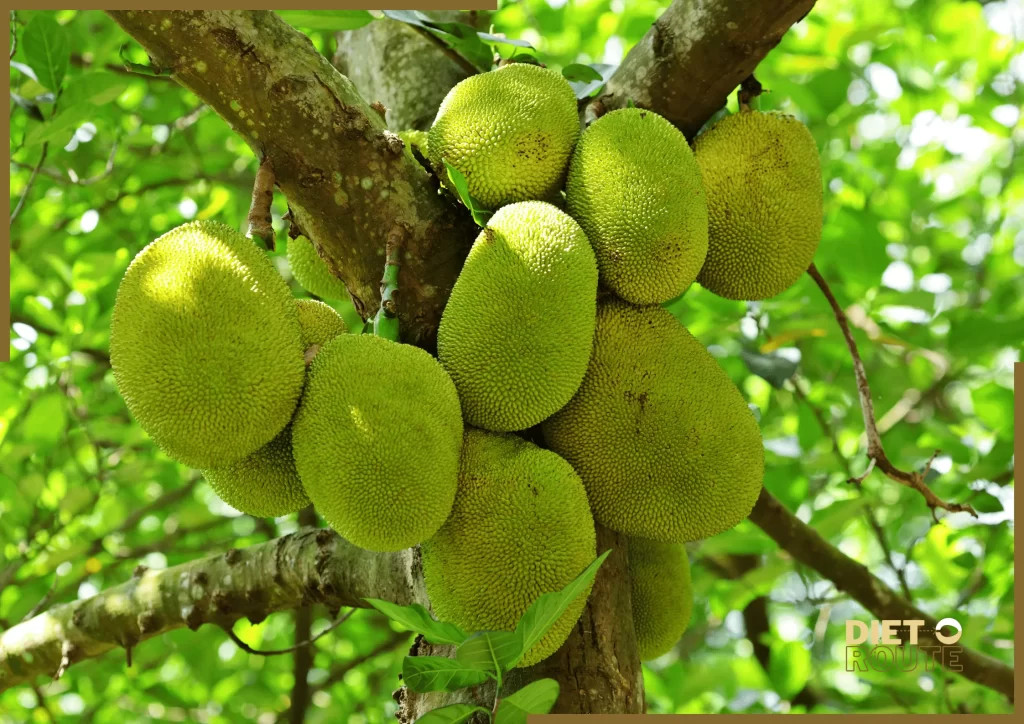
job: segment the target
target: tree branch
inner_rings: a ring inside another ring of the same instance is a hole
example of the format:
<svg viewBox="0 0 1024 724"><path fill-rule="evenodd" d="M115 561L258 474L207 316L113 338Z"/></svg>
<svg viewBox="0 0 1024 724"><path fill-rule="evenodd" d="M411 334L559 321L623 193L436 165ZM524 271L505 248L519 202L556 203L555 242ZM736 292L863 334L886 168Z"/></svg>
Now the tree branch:
<svg viewBox="0 0 1024 724"><path fill-rule="evenodd" d="M726 104L728 96L756 67L769 51L776 46L789 28L804 17L813 7L815 0L779 0L769 3L752 0L674 0L643 38L628 54L597 100L607 110L625 107L630 99L638 106L655 111L676 125L690 140L710 117Z"/></svg>
<svg viewBox="0 0 1024 724"><path fill-rule="evenodd" d="M445 196L438 194L431 176L404 149L404 144L385 128L384 119L361 98L350 81L335 70L306 37L269 11L108 11L115 21L144 47L157 65L173 69L174 78L215 110L252 147L257 156L272 163L278 186L289 201L294 234L300 233L312 240L351 294L357 311L366 319L378 308L380 263L388 229L399 223L410 230L400 283L405 301L401 320L404 340L431 349L444 303L476 233L470 218Z"/></svg>
<svg viewBox="0 0 1024 724"><path fill-rule="evenodd" d="M38 675L59 676L69 665L104 654L117 646L129 649L142 642L186 625L193 630L207 622L227 629L243 616L256 624L275 612L295 609L311 603L322 603L332 610L345 606L365 607L362 598L373 597L405 604L416 602L426 605L427 600L411 550L389 554L373 553L354 547L329 530L303 529L274 541L205 558L163 570L138 569L130 581L87 599L59 605L0 634L0 691L22 683L31 683Z"/></svg>
<svg viewBox="0 0 1024 724"><path fill-rule="evenodd" d="M868 469L859 477L850 478L848 482L860 484L876 466L893 481L916 490L924 497L933 514L937 507L951 512L968 512L977 519L978 514L969 503L949 503L941 499L930 488L925 481L938 450L934 453L922 472L900 470L889 460L884 450L875 417L871 393L864 366L851 331L848 318L813 262L808 269L808 273L814 280L826 298L841 329L852 358L868 443Z"/></svg>
<svg viewBox="0 0 1024 724"><path fill-rule="evenodd" d="M863 565L845 555L787 509L764 488L750 516L751 521L760 527L783 549L799 562L815 570L824 578L833 582L838 589L847 593L880 620L925 620L924 626L919 632L919 645L940 667L947 664L943 649L951 648L960 649L956 663L963 669L955 672L965 678L1013 698L1014 674L1013 668L985 654L957 645L950 647L940 642L933 634L937 621L898 596Z"/></svg>

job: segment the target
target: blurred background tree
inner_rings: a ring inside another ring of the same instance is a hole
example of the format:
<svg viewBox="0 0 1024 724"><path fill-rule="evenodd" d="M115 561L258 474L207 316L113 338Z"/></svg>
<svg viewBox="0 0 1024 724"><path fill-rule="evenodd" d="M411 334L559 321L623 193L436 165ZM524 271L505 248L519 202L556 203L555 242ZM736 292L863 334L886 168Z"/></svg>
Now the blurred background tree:
<svg viewBox="0 0 1024 724"><path fill-rule="evenodd" d="M821 0L758 67L762 108L793 112L809 126L821 149L827 217L816 264L848 315L871 382L878 422L889 456L904 469L921 469L937 449L928 483L941 499L971 504L981 515L932 513L921 495L876 473L857 486L844 482L867 467L862 421L850 355L828 303L808 276L779 297L753 304L723 300L697 287L669 308L716 356L760 414L767 453L765 487L812 528L926 612L962 622L964 644L1010 664L1013 656L1013 367L1024 339L1024 179L1019 149L1024 139L1024 4L951 0ZM126 73L123 58L145 64L147 54L101 11L17 11L11 35L11 363L0 367L0 631L63 601L87 597L126 580L135 565L162 568L296 531L296 516L260 521L226 507L196 473L164 457L131 420L114 385L107 355L110 314L120 277L135 254L153 238L189 219L213 218L243 227L258 159L221 117L168 77ZM828 580L796 562L750 521L690 548L696 604L689 630L674 651L644 667L650 712L1009 712L1013 707L1001 694L937 668L891 673L845 671L844 620L873 618ZM303 657L247 655L217 627L176 631L139 647L127 669L122 650L71 668L60 680L0 693L0 722L391 722L400 664L412 638L372 611L360 611ZM474 25L529 42L549 67L589 62L609 72L640 39L669 4L661 0L508 1ZM238 636L255 648L281 649L328 626L329 614L317 607L235 626ZM351 40L342 17L295 11L282 15L340 65ZM272 256L288 279L283 197L273 206L279 246ZM352 304L336 305L351 329L360 322Z"/></svg>

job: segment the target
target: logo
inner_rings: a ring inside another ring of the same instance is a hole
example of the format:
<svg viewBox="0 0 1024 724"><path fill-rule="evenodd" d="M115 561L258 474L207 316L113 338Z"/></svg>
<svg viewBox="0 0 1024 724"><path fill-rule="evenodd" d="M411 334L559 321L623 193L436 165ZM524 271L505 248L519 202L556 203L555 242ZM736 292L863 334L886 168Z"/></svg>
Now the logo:
<svg viewBox="0 0 1024 724"><path fill-rule="evenodd" d="M939 665L952 671L961 671L963 647L955 645L962 636L962 625L956 620L948 617L939 621L934 628L927 627L925 620L873 620L869 622L857 620L846 620L846 671L851 672L866 672L870 670L889 673L914 671L919 668L929 671ZM927 639L928 643L919 643L920 633L932 634Z"/></svg>

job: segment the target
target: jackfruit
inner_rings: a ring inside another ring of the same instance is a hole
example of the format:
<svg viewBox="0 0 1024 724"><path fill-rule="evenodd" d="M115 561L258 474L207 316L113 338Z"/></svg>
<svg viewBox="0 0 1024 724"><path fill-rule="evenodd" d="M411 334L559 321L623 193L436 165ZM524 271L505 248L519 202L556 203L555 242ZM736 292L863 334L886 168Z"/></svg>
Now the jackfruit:
<svg viewBox="0 0 1024 724"><path fill-rule="evenodd" d="M399 131L397 134L407 147L416 147L425 158L429 158L428 141L428 132L414 129L409 129L404 131Z"/></svg>
<svg viewBox="0 0 1024 724"><path fill-rule="evenodd" d="M738 389L711 355L667 310L657 306L638 308L613 298L599 303L593 354L580 390L566 406L541 425L547 445L570 462L583 479L597 523L628 535L668 542L685 542L710 537L734 526L750 513L762 485L765 453L758 424Z"/></svg>
<svg viewBox="0 0 1024 724"><path fill-rule="evenodd" d="M428 152L436 173L447 185L448 175L443 160L447 161L466 177L469 192L484 208L496 209L505 204L532 199L552 200L563 184L570 155L580 133L575 94L568 82L557 72L531 64L513 63L492 71L471 76L457 84L444 98L428 136Z"/></svg>
<svg viewBox="0 0 1024 724"><path fill-rule="evenodd" d="M628 564L631 582L633 621L641 660L646 661L660 657L671 650L683 635L691 618L693 602L689 561L684 544L655 542L639 538L630 538L628 544Z"/></svg>
<svg viewBox="0 0 1024 724"><path fill-rule="evenodd" d="M238 231L215 221L196 221L179 226L146 246L131 262L119 286L111 323L110 357L115 379L130 412L163 452L182 463L200 469L229 466L264 446L282 431L295 411L305 376L300 324L291 291L262 250Z"/></svg>
<svg viewBox="0 0 1024 724"><path fill-rule="evenodd" d="M468 631L489 630L512 631L522 614L542 594L563 589L596 558L596 534L585 491L577 474L565 460L516 436L467 428L462 453L458 491L450 518L435 536L421 546L425 585L434 611L440 620L449 621ZM528 666L547 658L563 644L582 612L590 592L589 586L570 606L546 635L525 654L518 667Z"/></svg>
<svg viewBox="0 0 1024 724"><path fill-rule="evenodd" d="M608 113L591 124L583 134L573 154L566 184L567 211L580 223L594 247L603 283L619 297L636 304L658 304L681 295L697 277L708 250L708 208L698 166L684 135L660 115L640 108L625 108Z"/></svg>
<svg viewBox="0 0 1024 724"><path fill-rule="evenodd" d="M347 328L343 319L333 308L321 301L309 299L295 299L302 332L303 347L308 350L313 345L321 346L338 335L347 332Z"/></svg>
<svg viewBox="0 0 1024 724"><path fill-rule="evenodd" d="M776 112L764 113L752 110L739 112L721 119L696 139L695 154L702 172L709 206L709 245L707 257L698 279L701 285L723 298L738 300L762 300L776 295L792 286L811 264L820 240L823 220L822 182L818 150L810 131L796 118Z"/></svg>
<svg viewBox="0 0 1024 724"><path fill-rule="evenodd" d="M300 510L311 503L299 478L292 452L292 426L290 422L276 438L255 452L230 466L202 471L205 478L220 498L237 510L256 517L276 517ZM332 308L320 301L308 299L296 299L295 304L298 309L302 340L307 360L311 360L321 346L346 330L343 320Z"/></svg>
<svg viewBox="0 0 1024 724"><path fill-rule="evenodd" d="M302 288L312 294L325 299L340 300L348 299L348 292L342 281L333 274L310 240L302 236L289 240L287 246L287 256L292 275Z"/></svg>
<svg viewBox="0 0 1024 724"><path fill-rule="evenodd" d="M419 348L365 335L340 335L319 349L309 369L309 377L293 426L293 450L299 476L316 509L338 533L356 546L375 551L397 551L417 544L433 535L447 518L455 495L463 427L458 397L453 383L435 358Z"/></svg>
<svg viewBox="0 0 1024 724"><path fill-rule="evenodd" d="M473 245L444 310L438 332L438 356L458 388L466 424L494 431L521 430L537 424L562 407L575 394L586 371L593 338L598 274L593 251L581 228L572 218L546 202L528 201L503 206L490 220Z"/></svg>

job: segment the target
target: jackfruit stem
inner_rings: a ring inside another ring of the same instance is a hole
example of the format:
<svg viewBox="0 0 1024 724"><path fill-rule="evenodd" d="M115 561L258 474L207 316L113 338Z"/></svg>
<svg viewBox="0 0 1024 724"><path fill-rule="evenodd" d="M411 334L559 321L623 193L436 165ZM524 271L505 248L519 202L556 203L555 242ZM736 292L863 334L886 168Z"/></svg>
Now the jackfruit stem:
<svg viewBox="0 0 1024 724"><path fill-rule="evenodd" d="M254 183L250 209L247 220L248 224L247 236L261 243L268 251L274 251L275 243L271 211L276 180L269 159L264 157L257 171Z"/></svg>
<svg viewBox="0 0 1024 724"><path fill-rule="evenodd" d="M388 236L386 263L381 284L381 305L374 319L373 328L374 335L395 342L399 342L399 325L397 299L399 288L398 279L399 275L401 250L405 237L405 229L400 226L394 226Z"/></svg>
<svg viewBox="0 0 1024 724"><path fill-rule="evenodd" d="M737 98L740 111L759 110L759 97L763 91L763 87L753 74L744 79L741 83L737 94Z"/></svg>

